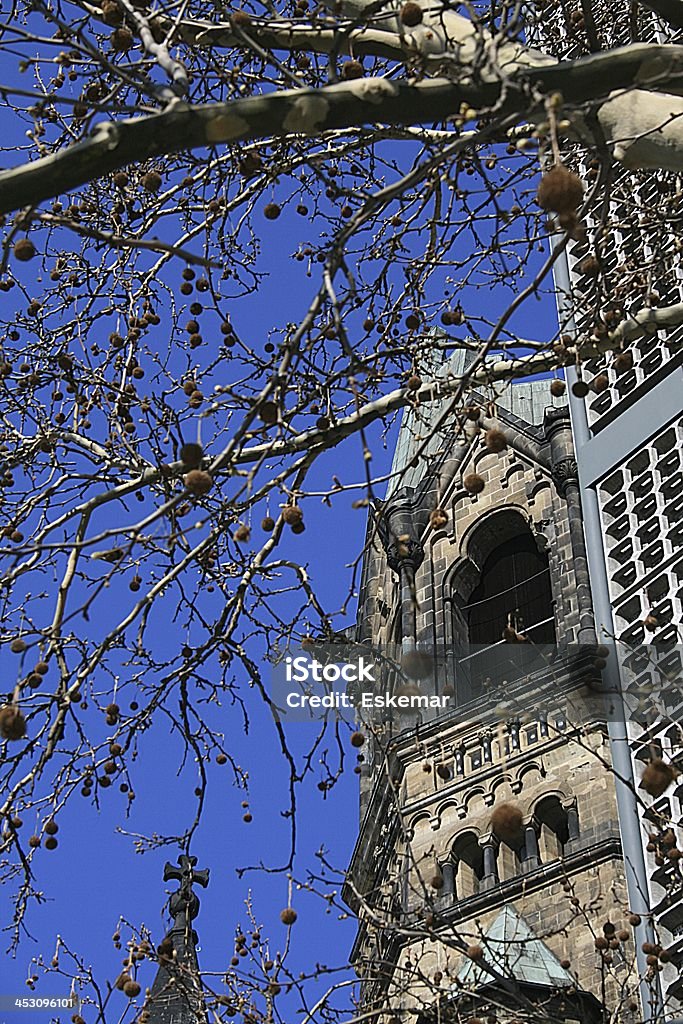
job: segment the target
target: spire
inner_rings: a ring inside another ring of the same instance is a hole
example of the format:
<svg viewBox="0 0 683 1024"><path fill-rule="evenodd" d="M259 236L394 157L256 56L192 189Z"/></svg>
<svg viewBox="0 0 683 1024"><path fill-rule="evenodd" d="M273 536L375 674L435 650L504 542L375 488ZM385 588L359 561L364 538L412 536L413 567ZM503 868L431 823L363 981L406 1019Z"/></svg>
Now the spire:
<svg viewBox="0 0 683 1024"><path fill-rule="evenodd" d="M193 888L194 883L207 887L209 880L209 869L195 870L197 858L183 854L177 860L178 867L167 862L164 868L163 881L178 881L179 889L170 895L168 902L168 910L173 922L166 936L158 948L159 964L158 971L145 1007L147 1024L204 1024L205 1015L198 973L198 965L196 949L198 938L191 924L199 910L199 899Z"/></svg>

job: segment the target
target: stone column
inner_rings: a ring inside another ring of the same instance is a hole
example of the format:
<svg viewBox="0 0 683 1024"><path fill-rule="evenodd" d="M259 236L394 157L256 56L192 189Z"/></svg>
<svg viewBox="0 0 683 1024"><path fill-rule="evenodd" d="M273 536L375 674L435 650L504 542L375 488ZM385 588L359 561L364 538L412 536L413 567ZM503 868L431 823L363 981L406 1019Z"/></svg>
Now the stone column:
<svg viewBox="0 0 683 1024"><path fill-rule="evenodd" d="M524 872L531 871L540 866L540 856L535 819L533 817L525 823L524 830L524 841L522 867Z"/></svg>
<svg viewBox="0 0 683 1024"><path fill-rule="evenodd" d="M510 738L510 751L520 751L520 721L517 719L510 719L507 723L507 727Z"/></svg>
<svg viewBox="0 0 683 1024"><path fill-rule="evenodd" d="M444 884L441 890L441 895L444 900L448 902L452 902L455 896L455 864L450 860L441 865L441 869L444 881Z"/></svg>
<svg viewBox="0 0 683 1024"><path fill-rule="evenodd" d="M570 847L579 839L579 825L578 810L576 800L572 799L562 804L563 810L567 813L568 841L567 846Z"/></svg>
<svg viewBox="0 0 683 1024"><path fill-rule="evenodd" d="M484 763L492 763L492 734L490 730L486 730L480 734L479 738L482 745Z"/></svg>
<svg viewBox="0 0 683 1024"><path fill-rule="evenodd" d="M575 576L578 608L578 622L577 639L579 644L596 645L596 634L582 516L577 462L575 455L568 407L554 407L546 410L544 423L546 436L550 440L552 475L557 491L566 501Z"/></svg>
<svg viewBox="0 0 683 1024"><path fill-rule="evenodd" d="M498 842L495 836L491 833L479 838L479 844L483 852L483 876L481 880L481 889L486 890L496 886L499 882L496 859Z"/></svg>

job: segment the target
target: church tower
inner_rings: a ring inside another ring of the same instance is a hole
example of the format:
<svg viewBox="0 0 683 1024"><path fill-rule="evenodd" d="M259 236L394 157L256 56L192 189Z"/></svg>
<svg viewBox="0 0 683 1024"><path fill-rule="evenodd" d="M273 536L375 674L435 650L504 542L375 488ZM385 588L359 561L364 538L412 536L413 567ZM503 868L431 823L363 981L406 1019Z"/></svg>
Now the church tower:
<svg viewBox="0 0 683 1024"><path fill-rule="evenodd" d="M460 394L456 412L437 404L412 408L402 421L387 498L371 511L359 607L358 641L378 647L405 668L395 674L394 687L449 696L447 708L374 719L368 726L361 767L361 826L344 896L360 918L353 957L364 984L364 1009L384 1009L395 1021L425 1018L513 1020L534 1006L541 1019L603 1021L605 1006L619 1021L640 1021L633 961L636 936L626 894L619 827L600 678L608 652L596 643L569 412L564 398L552 396L548 379ZM464 378L467 356L460 351L442 368L445 375Z"/></svg>

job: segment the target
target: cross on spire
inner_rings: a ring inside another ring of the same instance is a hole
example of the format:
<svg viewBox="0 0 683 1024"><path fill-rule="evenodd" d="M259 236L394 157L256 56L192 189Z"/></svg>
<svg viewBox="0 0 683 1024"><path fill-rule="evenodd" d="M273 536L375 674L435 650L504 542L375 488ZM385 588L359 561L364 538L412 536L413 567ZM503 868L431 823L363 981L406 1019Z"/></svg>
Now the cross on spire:
<svg viewBox="0 0 683 1024"><path fill-rule="evenodd" d="M178 858L178 868L169 862L166 863L164 869L164 881L176 880L181 883L181 889L185 886L191 887L195 881L203 887L207 887L209 880L209 869L204 869L194 870L194 866L197 862L197 858L186 854L181 854Z"/></svg>
<svg viewBox="0 0 683 1024"><path fill-rule="evenodd" d="M164 866L164 881L178 881L180 885L179 889L171 895L169 902L169 911L174 920L172 931L186 932L190 923L197 915L199 908L199 900L192 887L195 882L205 888L209 881L209 869L194 869L198 858L182 853L178 858L178 867L168 862Z"/></svg>

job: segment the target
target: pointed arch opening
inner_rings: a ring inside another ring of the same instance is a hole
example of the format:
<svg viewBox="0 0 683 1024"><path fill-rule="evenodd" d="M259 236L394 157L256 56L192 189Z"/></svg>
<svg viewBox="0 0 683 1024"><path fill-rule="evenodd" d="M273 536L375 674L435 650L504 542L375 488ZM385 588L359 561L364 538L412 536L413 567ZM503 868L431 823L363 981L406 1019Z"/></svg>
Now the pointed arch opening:
<svg viewBox="0 0 683 1024"><path fill-rule="evenodd" d="M456 676L461 677L463 694L459 701L476 698L490 686L535 670L544 662L538 655L556 644L556 630L554 600L548 557L541 539L536 536L525 513L519 507L508 506L494 510L475 524L465 541L465 555L449 578L446 599L450 607L450 630L454 652Z"/></svg>

